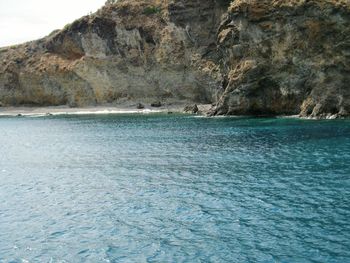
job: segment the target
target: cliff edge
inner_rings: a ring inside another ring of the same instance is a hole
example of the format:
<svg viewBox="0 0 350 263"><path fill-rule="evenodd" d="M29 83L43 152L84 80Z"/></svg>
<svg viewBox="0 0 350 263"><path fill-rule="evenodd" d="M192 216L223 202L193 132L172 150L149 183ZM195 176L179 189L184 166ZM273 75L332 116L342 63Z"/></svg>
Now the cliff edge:
<svg viewBox="0 0 350 263"><path fill-rule="evenodd" d="M209 103L213 105L209 115L264 115L297 114L304 117L337 117L348 116L350 112L350 2L345 0L236 0L231 2L223 0L120 0L114 4L107 4L95 13L84 17L42 39L16 46L0 49L0 103L5 106L34 105L39 106L56 105L84 106L111 103L117 105L126 101L148 103L159 101L166 103Z"/></svg>

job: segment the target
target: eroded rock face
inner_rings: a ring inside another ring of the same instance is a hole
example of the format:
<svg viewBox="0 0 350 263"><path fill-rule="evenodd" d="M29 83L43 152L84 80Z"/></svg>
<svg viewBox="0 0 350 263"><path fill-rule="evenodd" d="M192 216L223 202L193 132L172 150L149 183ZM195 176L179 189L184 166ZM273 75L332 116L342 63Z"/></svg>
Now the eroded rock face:
<svg viewBox="0 0 350 263"><path fill-rule="evenodd" d="M236 0L232 2L224 0L120 0L115 4L106 6L94 14L80 19L43 39L14 47L0 49L0 102L4 105L62 105L81 106L129 101L149 103L159 100L163 103L182 102L187 104L204 103L214 103L210 114L247 114L252 115L299 114L305 117L347 116L350 112L350 20L350 3L346 0Z"/></svg>
<svg viewBox="0 0 350 263"><path fill-rule="evenodd" d="M223 93L214 111L215 114L252 114L256 115L279 114L298 114L302 116L325 117L336 114L343 115L348 114L350 110L350 11L350 2L340 0L297 0L236 0L232 4L226 17L221 24L218 36L218 43L222 52L221 57L223 69L226 79Z"/></svg>
<svg viewBox="0 0 350 263"><path fill-rule="evenodd" d="M7 105L55 105L64 104L79 106L130 101L140 101L184 102L210 103L214 100L215 90L219 82L209 71L198 70L199 66L206 67L207 59L202 59L201 52L205 52L209 43L215 43L216 29L220 22L221 15L226 9L213 0L143 1L133 1L121 0L113 5L107 5L93 15L84 17L43 39L12 48L8 48L0 50L0 101Z"/></svg>

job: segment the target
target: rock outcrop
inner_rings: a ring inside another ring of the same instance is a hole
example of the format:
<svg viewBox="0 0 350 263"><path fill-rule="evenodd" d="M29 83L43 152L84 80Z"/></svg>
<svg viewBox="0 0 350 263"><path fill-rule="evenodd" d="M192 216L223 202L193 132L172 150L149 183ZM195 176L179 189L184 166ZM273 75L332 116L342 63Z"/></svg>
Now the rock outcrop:
<svg viewBox="0 0 350 263"><path fill-rule="evenodd" d="M154 101L171 102L188 101L202 103L212 103L214 91L217 86L214 79L204 70L197 69L207 62L201 59L201 52L205 52L210 43L215 43L216 31L226 7L213 0L181 1L161 1L153 0L141 1L121 0L114 4L105 6L93 15L84 17L40 40L10 48L0 49L0 101L6 105L56 105L67 104L73 106L79 106L110 103L120 103L124 101L139 101L150 102Z"/></svg>
<svg viewBox="0 0 350 263"><path fill-rule="evenodd" d="M225 89L214 112L216 114L252 114L256 115L277 114L298 114L302 116L325 117L336 114L343 115L350 113L350 2L346 0L236 0L231 4L227 15L220 26L220 31L218 35L218 43L221 54L221 59L225 74Z"/></svg>
<svg viewBox="0 0 350 263"><path fill-rule="evenodd" d="M149 103L153 102L194 104L209 103L213 104L210 114L268 115L287 114L299 114L304 117L348 116L350 112L350 3L346 0L238 0L232 1L222 0L120 0L113 4L108 4L94 14L82 18L40 40L13 47L0 49L0 104L5 105L60 105L81 106L111 103L118 104L127 101Z"/></svg>

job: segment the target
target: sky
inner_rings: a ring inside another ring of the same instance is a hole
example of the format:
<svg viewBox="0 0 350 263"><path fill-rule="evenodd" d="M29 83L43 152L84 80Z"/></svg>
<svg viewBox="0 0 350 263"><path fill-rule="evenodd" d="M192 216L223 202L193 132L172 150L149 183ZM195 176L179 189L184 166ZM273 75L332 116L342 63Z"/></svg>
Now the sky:
<svg viewBox="0 0 350 263"><path fill-rule="evenodd" d="M40 38L46 36L54 30L63 28L67 24L83 16L96 11L104 4L106 0L0 0L0 47L13 45Z"/></svg>

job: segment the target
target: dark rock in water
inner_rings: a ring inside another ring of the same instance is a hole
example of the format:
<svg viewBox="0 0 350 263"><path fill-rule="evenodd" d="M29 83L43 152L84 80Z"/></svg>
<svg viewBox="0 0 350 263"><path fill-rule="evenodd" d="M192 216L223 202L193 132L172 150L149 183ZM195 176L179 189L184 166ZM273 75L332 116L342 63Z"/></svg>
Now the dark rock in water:
<svg viewBox="0 0 350 263"><path fill-rule="evenodd" d="M50 113L46 113L46 116L52 116L54 115Z"/></svg>
<svg viewBox="0 0 350 263"><path fill-rule="evenodd" d="M199 112L198 106L195 104L193 105L188 105L184 108L184 112L188 113L192 113L195 114Z"/></svg>
<svg viewBox="0 0 350 263"><path fill-rule="evenodd" d="M136 106L137 109L144 109L145 107L142 103L138 103Z"/></svg>
<svg viewBox="0 0 350 263"><path fill-rule="evenodd" d="M343 109L345 108L341 108L340 112L339 113L339 117L344 117L349 116L349 113L345 110Z"/></svg>
<svg viewBox="0 0 350 263"><path fill-rule="evenodd" d="M162 105L163 104L159 101L151 103L151 107L161 107Z"/></svg>
<svg viewBox="0 0 350 263"><path fill-rule="evenodd" d="M20 114L17 114L17 117L22 117L24 115Z"/></svg>
<svg viewBox="0 0 350 263"><path fill-rule="evenodd" d="M169 111L168 110L167 114L173 114L173 112Z"/></svg>

